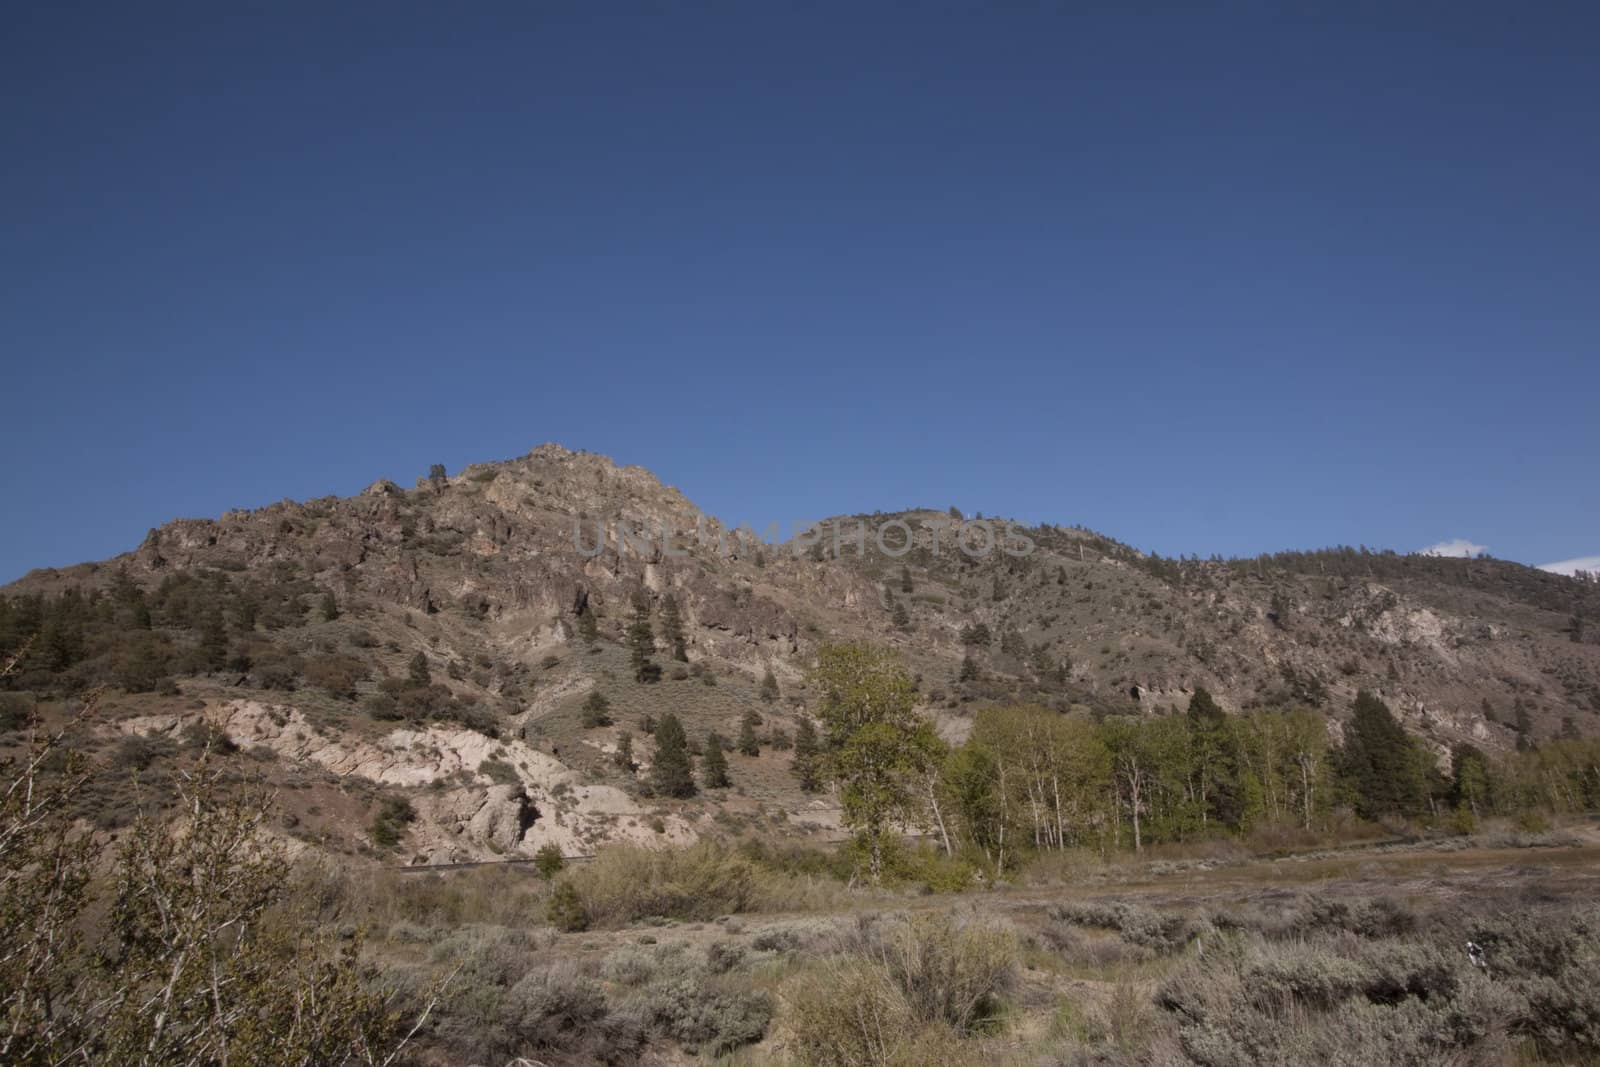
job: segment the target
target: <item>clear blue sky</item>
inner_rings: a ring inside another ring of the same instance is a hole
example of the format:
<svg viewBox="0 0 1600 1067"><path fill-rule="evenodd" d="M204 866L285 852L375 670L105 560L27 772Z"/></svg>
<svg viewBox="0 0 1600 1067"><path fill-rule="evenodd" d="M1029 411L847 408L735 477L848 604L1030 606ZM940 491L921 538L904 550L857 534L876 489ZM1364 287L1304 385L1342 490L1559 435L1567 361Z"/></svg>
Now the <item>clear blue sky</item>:
<svg viewBox="0 0 1600 1067"><path fill-rule="evenodd" d="M1095 527L1148 550L1232 554L1350 542L1408 550L1459 537L1532 564L1600 553L1600 193L1600 7L1586 3L1141 4L733 4L13 4L0 35L0 442L5 452L0 577L125 551L165 519L356 490L381 475L408 485L435 460L454 469L554 440L648 466L716 515L757 522L926 504Z"/></svg>

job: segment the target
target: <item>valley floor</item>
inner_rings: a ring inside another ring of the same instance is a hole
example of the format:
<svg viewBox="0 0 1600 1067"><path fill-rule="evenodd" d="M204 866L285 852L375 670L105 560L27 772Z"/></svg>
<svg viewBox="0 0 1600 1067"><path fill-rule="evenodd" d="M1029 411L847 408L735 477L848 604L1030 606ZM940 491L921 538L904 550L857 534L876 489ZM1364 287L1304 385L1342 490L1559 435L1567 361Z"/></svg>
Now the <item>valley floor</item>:
<svg viewBox="0 0 1600 1067"><path fill-rule="evenodd" d="M448 963L475 990L444 994L434 1021L410 1051L417 1063L653 1063L972 1064L1594 1063L1600 1045L1600 826L1582 825L1552 833L1362 846L1276 858L1151 858L1063 865L1011 884L956 894L914 894L807 884L791 907L777 891L733 913L651 918L569 933L515 920L548 897L548 885L524 870L487 869L407 877L398 897L371 903L373 960L405 984ZM597 874L585 874L584 892L603 893Z"/></svg>

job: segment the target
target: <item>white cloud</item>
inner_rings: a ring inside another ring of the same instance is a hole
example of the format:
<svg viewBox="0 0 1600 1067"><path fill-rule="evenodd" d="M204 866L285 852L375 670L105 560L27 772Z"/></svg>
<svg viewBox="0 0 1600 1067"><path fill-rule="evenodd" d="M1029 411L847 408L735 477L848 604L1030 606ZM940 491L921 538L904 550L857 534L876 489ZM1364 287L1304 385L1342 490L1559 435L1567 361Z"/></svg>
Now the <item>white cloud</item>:
<svg viewBox="0 0 1600 1067"><path fill-rule="evenodd" d="M1539 565L1539 569L1560 574L1570 575L1579 570L1595 573L1600 572L1600 555L1595 556L1581 557Z"/></svg>
<svg viewBox="0 0 1600 1067"><path fill-rule="evenodd" d="M1420 554L1424 555L1445 557L1468 558L1476 557L1487 551L1488 546L1475 543L1463 538L1456 538L1435 544L1421 550Z"/></svg>

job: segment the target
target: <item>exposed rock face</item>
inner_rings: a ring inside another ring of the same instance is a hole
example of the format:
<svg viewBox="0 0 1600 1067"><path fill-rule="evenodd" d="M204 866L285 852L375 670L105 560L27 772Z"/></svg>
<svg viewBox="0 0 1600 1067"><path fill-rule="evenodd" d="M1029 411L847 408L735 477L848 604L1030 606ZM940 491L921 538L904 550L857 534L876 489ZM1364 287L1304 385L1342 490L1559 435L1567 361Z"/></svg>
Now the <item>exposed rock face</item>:
<svg viewBox="0 0 1600 1067"><path fill-rule="evenodd" d="M498 785L451 790L424 802L423 813L447 838L452 835L460 839L459 843L440 852L437 846L427 855L427 863L453 862L480 854L482 847L497 855L521 853L524 836L540 815L523 786L513 784Z"/></svg>
<svg viewBox="0 0 1600 1067"><path fill-rule="evenodd" d="M613 786L586 784L557 758L518 740L497 740L470 730L439 727L394 730L374 741L316 730L300 711L285 705L238 699L214 709L127 718L115 724L121 733L178 738L190 725L206 722L244 749L263 745L288 762L317 765L338 776L362 779L381 785L417 789L419 822L410 833L411 848L427 863L522 857L548 840L570 854L582 854L609 840L691 842L698 835L681 817L667 817L660 832L645 826L646 813L632 797ZM486 762L512 768L520 780L515 783L492 783L479 770ZM463 781L472 783L439 790L430 787Z"/></svg>

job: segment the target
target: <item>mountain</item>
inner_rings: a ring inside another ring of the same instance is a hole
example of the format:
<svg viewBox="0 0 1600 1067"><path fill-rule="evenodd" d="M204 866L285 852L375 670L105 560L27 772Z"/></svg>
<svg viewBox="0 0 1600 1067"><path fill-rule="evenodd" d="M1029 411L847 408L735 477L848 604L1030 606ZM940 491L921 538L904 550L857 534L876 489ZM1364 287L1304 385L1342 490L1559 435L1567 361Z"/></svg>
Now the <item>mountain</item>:
<svg viewBox="0 0 1600 1067"><path fill-rule="evenodd" d="M1020 526L932 510L838 517L776 544L726 527L645 470L548 443L519 458L421 478L411 490L381 480L360 493L166 523L134 550L104 562L34 572L0 591L0 649L26 648L2 705L12 728L35 702L63 713L89 687L111 686L81 743L115 763L161 770L169 753L215 738L244 749L282 793L286 832L310 845L355 852L384 837L383 820L408 822L404 861L443 862L527 853L548 842L572 854L612 838L680 841L745 827L828 834L838 821L829 801L798 791L784 748L806 707L805 667L823 642L864 640L895 646L918 677L922 708L948 737L962 737L977 707L1027 701L1071 712L1156 714L1180 706L1202 685L1227 709L1296 704L1323 709L1336 733L1358 688L1379 692L1411 731L1439 749L1464 739L1490 750L1568 730L1600 733L1600 646L1582 623L1600 616L1600 585L1503 561L1410 556L1343 548L1239 560L1162 560L1081 527ZM667 810L648 797L647 719L676 714L697 747L712 730L732 740L750 716L760 755L731 755L733 787ZM149 774L144 797L92 795L86 815L114 830L132 803L161 798L161 773ZM628 653L629 628L641 607L655 637L654 672L641 681ZM679 615L683 659L674 659L668 615ZM627 732L638 767L616 755Z"/></svg>

